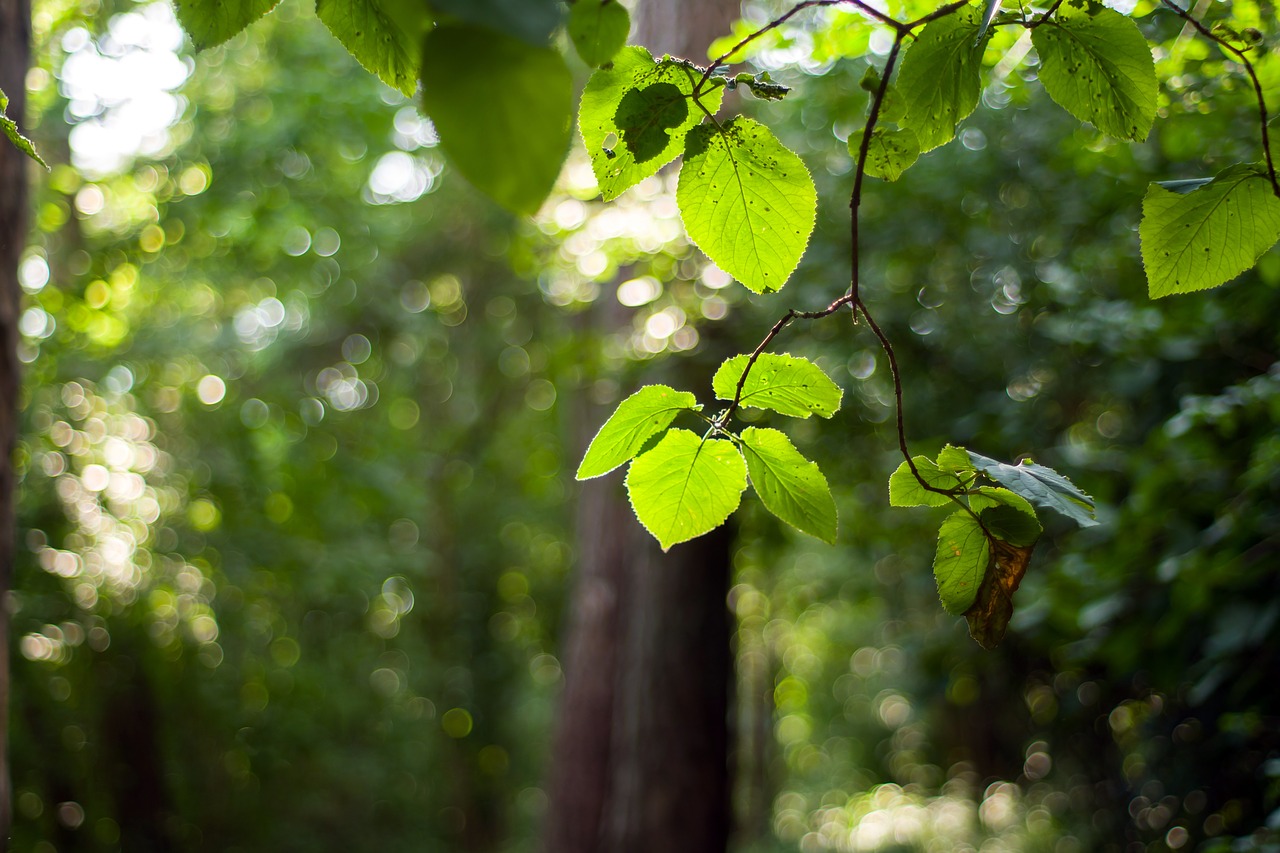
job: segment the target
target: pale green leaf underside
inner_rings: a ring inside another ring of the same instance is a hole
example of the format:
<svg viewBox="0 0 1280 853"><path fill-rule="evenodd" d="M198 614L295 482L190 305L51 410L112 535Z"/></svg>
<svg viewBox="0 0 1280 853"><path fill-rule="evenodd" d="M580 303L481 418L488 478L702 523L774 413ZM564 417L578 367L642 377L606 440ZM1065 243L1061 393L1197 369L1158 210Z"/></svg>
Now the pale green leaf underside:
<svg viewBox="0 0 1280 853"><path fill-rule="evenodd" d="M683 149L686 133L702 120L704 113L691 101L691 93L700 74L690 67L669 61L656 63L644 47L622 47L612 58L611 66L594 72L583 91L579 113L579 129L604 200L611 200L671 162ZM717 88L704 93L701 100L712 113L718 110L724 90Z"/></svg>
<svg viewBox="0 0 1280 853"><path fill-rule="evenodd" d="M933 568L939 596L945 610L954 615L963 614L973 603L990 561L990 545L979 523L969 512L961 510L946 518L940 527Z"/></svg>
<svg viewBox="0 0 1280 853"><path fill-rule="evenodd" d="M568 151L572 113L572 76L561 55L551 47L539 47L489 29L467 25L449 25L436 27L425 39L422 62L423 104L438 133L445 153L465 178L504 207L517 213L534 214L550 191Z"/></svg>
<svg viewBox="0 0 1280 853"><path fill-rule="evenodd" d="M316 0L316 15L361 65L388 85L406 95L413 96L417 86L420 58L420 45L428 20L422 6L412 0Z"/></svg>
<svg viewBox="0 0 1280 853"><path fill-rule="evenodd" d="M688 236L714 263L754 292L761 293L779 290L799 262L815 223L816 191L808 171L800 158L780 143L770 130L753 120L739 117L718 127L702 125L689 133L677 190L677 201Z"/></svg>
<svg viewBox="0 0 1280 853"><path fill-rule="evenodd" d="M626 480L629 498L637 517L646 529L658 540L664 551L673 545L699 536L721 525L738 506L746 484L746 466L741 454L731 441L720 439L705 440L691 431L672 428L655 447L637 457L630 466Z"/></svg>
<svg viewBox="0 0 1280 853"><path fill-rule="evenodd" d="M993 536L1019 547L1031 547L1043 531L1033 506L1021 496L1006 488L981 487L970 498L970 508L980 515L982 522Z"/></svg>
<svg viewBox="0 0 1280 853"><path fill-rule="evenodd" d="M1092 123L1101 131L1117 138L1140 141L1147 137L1155 117L1158 83L1150 48L1133 20L1111 9L1099 7L1090 12L1064 3L1052 18L1032 31L1032 40L1041 60L1039 77L1049 95L1077 119Z"/></svg>
<svg viewBox="0 0 1280 853"><path fill-rule="evenodd" d="M1223 171L1211 182L1191 192L1179 193L1151 184L1144 199L1140 232L1142 255L1152 299L1217 287L1248 269L1280 238L1280 205L1263 168L1252 165L1235 165Z"/></svg>
<svg viewBox="0 0 1280 853"><path fill-rule="evenodd" d="M837 528L837 512L828 484L817 465L800 454L785 434L773 429L748 428L742 432L743 451L752 485L767 509L783 521L828 543L835 543Z"/></svg>
<svg viewBox="0 0 1280 853"><path fill-rule="evenodd" d="M911 472L910 467L904 460L891 476L889 482L889 501L891 506L905 507L924 506L942 506L952 502L949 496L925 489ZM928 457L921 455L913 457L916 469L928 484L939 489L955 490L963 484L952 472L942 470Z"/></svg>
<svg viewBox="0 0 1280 853"><path fill-rule="evenodd" d="M976 108L981 88L981 58L989 34L980 38L981 16L977 7L966 7L958 12L928 23L905 55L895 86L906 105L906 115L898 123L915 131L921 153L929 151L953 139L956 124Z"/></svg>
<svg viewBox="0 0 1280 853"><path fill-rule="evenodd" d="M174 0L175 14L182 27L190 37L198 52L225 42L268 13L278 4L279 0Z"/></svg>
<svg viewBox="0 0 1280 853"><path fill-rule="evenodd" d="M873 132L868 147L865 171L867 175L891 182L897 180L905 170L915 163L920 154L920 144L915 132L909 129L889 129L878 126ZM851 155L856 159L859 155L864 133L862 129L849 136L848 148Z"/></svg>
<svg viewBox="0 0 1280 853"><path fill-rule="evenodd" d="M624 46L630 31L630 19L626 9L616 0L578 0L570 8L567 30L574 47L584 62L593 67L605 64Z"/></svg>
<svg viewBox="0 0 1280 853"><path fill-rule="evenodd" d="M783 354L764 353L760 355L747 377L740 400L742 406L767 409L792 417L807 418L813 413L828 419L839 410L843 392L818 366L806 359ZM749 360L748 355L739 355L724 361L713 377L713 389L718 399L733 400L738 383Z"/></svg>
<svg viewBox="0 0 1280 853"><path fill-rule="evenodd" d="M681 411L698 409L693 393L679 392L664 385L652 385L642 388L622 402L594 437L576 473L577 480L590 479L610 472L634 457L652 437L665 430Z"/></svg>
<svg viewBox="0 0 1280 853"><path fill-rule="evenodd" d="M0 92L0 129L12 144L18 149L47 169L48 165L37 152L32 142L20 133L16 122L5 114L10 100L1 89Z"/></svg>
<svg viewBox="0 0 1280 853"><path fill-rule="evenodd" d="M1098 523L1094 517L1094 501L1062 475L1050 468L1025 461L1017 465L1009 465L969 451L971 459L977 468L1001 484L1037 506L1055 511L1070 518L1084 528Z"/></svg>

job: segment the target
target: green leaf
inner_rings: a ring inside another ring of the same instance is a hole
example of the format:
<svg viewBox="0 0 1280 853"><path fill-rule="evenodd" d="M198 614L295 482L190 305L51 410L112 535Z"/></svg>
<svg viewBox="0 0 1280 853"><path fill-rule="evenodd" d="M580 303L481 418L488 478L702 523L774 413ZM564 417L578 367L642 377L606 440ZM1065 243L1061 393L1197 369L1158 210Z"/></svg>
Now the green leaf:
<svg viewBox="0 0 1280 853"><path fill-rule="evenodd" d="M939 596L946 611L954 615L963 614L973 603L990 561L990 544L977 520L968 511L960 510L945 519L940 528L933 568Z"/></svg>
<svg viewBox="0 0 1280 853"><path fill-rule="evenodd" d="M997 538L1018 547L1032 547L1043 530L1033 506L1021 496L1009 489L988 487L980 487L970 497L970 508L978 514L990 533Z"/></svg>
<svg viewBox="0 0 1280 853"><path fill-rule="evenodd" d="M889 478L889 502L891 506L905 507L924 506L943 506L952 502L949 496L925 489L912 473L909 465L904 460ZM951 472L942 470L928 457L922 455L913 457L916 469L929 485L942 489L957 489L963 485L960 479Z"/></svg>
<svg viewBox="0 0 1280 853"><path fill-rule="evenodd" d="M655 63L650 53L642 47L624 47L613 56L611 66L594 72L583 91L579 114L579 129L604 199L608 201L653 174L676 157L683 148L687 132L701 121L704 114L691 100L693 88L701 73L691 65L668 60ZM712 114L719 109L724 89L717 87L702 94L702 102Z"/></svg>
<svg viewBox="0 0 1280 853"><path fill-rule="evenodd" d="M1077 119L1092 123L1103 132L1117 138L1140 141L1146 138L1154 121L1158 86L1152 55L1146 40L1131 18L1093 2L1083 9L1064 2L1053 16L1032 30L1032 40L1041 60L1039 77L1051 97Z"/></svg>
<svg viewBox="0 0 1280 853"><path fill-rule="evenodd" d="M1143 263L1147 274L1150 297L1155 298L1213 288L1230 280L1251 267L1280 237L1280 200L1275 195L1264 168L1254 165L1234 165L1219 173L1211 183L1190 192L1178 193L1151 184L1144 199L1140 233Z"/></svg>
<svg viewBox="0 0 1280 853"><path fill-rule="evenodd" d="M655 447L635 459L629 468L626 483L632 506L639 520L666 551L673 545L699 536L721 525L737 507L746 484L746 467L742 456L730 440L704 439L685 429L671 429Z"/></svg>
<svg viewBox="0 0 1280 853"><path fill-rule="evenodd" d="M969 456L976 467L990 477L1037 506L1055 511L1070 518L1085 528L1098 523L1094 517L1094 502L1092 498L1077 488L1066 478L1052 469L1025 460L1016 466L1005 464L970 451Z"/></svg>
<svg viewBox="0 0 1280 853"><path fill-rule="evenodd" d="M196 50L200 51L222 44L268 13L278 4L279 0L174 0L175 14L182 27L190 37Z"/></svg>
<svg viewBox="0 0 1280 853"><path fill-rule="evenodd" d="M653 436L665 430L681 411L693 411L699 408L692 393L680 392L663 385L650 385L642 388L622 402L593 438L577 471L576 479L585 480L606 474L633 458Z"/></svg>
<svg viewBox="0 0 1280 853"><path fill-rule="evenodd" d="M33 143L19 132L16 122L7 116L6 112L9 101L3 90L0 90L0 129L14 146L47 169L50 168L36 150Z"/></svg>
<svg viewBox="0 0 1280 853"><path fill-rule="evenodd" d="M967 7L958 12L928 23L905 55L896 85L907 106L906 117L898 123L915 131L921 153L931 150L953 139L956 124L970 114L977 105L981 88L981 59L989 34L980 38L981 20L979 9Z"/></svg>
<svg viewBox="0 0 1280 853"><path fill-rule="evenodd" d="M768 409L788 416L808 418L812 413L830 419L839 409L843 392L818 366L806 359L783 354L762 353L748 375L739 401L741 406ZM719 400L734 400L738 383L749 361L749 355L739 355L724 361L713 377L713 389Z"/></svg>
<svg viewBox="0 0 1280 853"><path fill-rule="evenodd" d="M752 120L739 117L717 128L706 124L689 133L677 190L677 202L689 237L711 260L754 292L760 293L779 290L799 262L815 223L816 193L810 174L800 158L781 144L769 129Z"/></svg>
<svg viewBox="0 0 1280 853"><path fill-rule="evenodd" d="M427 5L442 17L447 16L455 21L479 26L517 38L537 47L545 47L552 33L560 24L562 9L560 0L428 0ZM479 61L483 59L482 55L472 59Z"/></svg>
<svg viewBox="0 0 1280 853"><path fill-rule="evenodd" d="M893 129L877 126L873 133L869 144L865 171L868 175L892 182L897 180L905 170L915 163L920 154L919 142L915 132L909 129ZM860 130L850 135L848 142L849 152L856 160L860 153L864 132Z"/></svg>
<svg viewBox="0 0 1280 853"><path fill-rule="evenodd" d="M967 481L976 470L965 448L946 444L937 456L937 465L942 470L949 471Z"/></svg>
<svg viewBox="0 0 1280 853"><path fill-rule="evenodd" d="M743 450L751 482L766 508L779 518L797 528L829 543L835 543L837 528L836 508L827 482L817 465L799 453L785 434L777 430L752 427L742 433Z"/></svg>
<svg viewBox="0 0 1280 853"><path fill-rule="evenodd" d="M361 65L388 85L406 95L413 96L417 86L422 36L430 22L422 5L411 0L316 0L316 15Z"/></svg>
<svg viewBox="0 0 1280 853"><path fill-rule="evenodd" d="M625 44L630 31L630 19L626 8L615 0L579 0L570 7L567 29L571 40L580 57L590 66L597 67L609 62Z"/></svg>
<svg viewBox="0 0 1280 853"><path fill-rule="evenodd" d="M423 104L440 137L440 144L451 161L470 182L512 212L534 214L551 189L569 148L572 111L572 77L560 53L548 47L537 47L485 28L462 25L448 25L436 27L425 39L422 64Z"/></svg>

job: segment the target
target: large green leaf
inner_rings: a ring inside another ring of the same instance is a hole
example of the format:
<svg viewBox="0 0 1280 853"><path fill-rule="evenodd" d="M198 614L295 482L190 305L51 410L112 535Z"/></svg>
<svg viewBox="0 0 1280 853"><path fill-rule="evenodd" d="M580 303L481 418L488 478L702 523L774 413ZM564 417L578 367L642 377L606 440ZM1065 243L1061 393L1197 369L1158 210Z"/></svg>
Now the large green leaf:
<svg viewBox="0 0 1280 853"><path fill-rule="evenodd" d="M560 53L548 47L538 47L488 29L466 25L439 26L425 38L422 63L423 105L438 131L441 146L451 161L469 181L512 212L534 214L551 189L568 151L572 113L572 77Z"/></svg>
<svg viewBox="0 0 1280 853"><path fill-rule="evenodd" d="M1225 283L1251 267L1280 237L1280 200L1275 195L1264 168L1254 165L1234 165L1219 173L1212 182L1184 194L1151 184L1145 197L1140 230L1142 255L1151 298L1208 289Z"/></svg>
<svg viewBox="0 0 1280 853"><path fill-rule="evenodd" d="M872 134L868 149L865 171L867 175L892 182L897 180L905 170L915 163L920 154L919 140L912 129L892 129L878 125ZM855 159L859 157L865 130L859 130L849 136L847 149Z"/></svg>
<svg viewBox="0 0 1280 853"><path fill-rule="evenodd" d="M974 602L990 561L990 544L976 518L967 510L960 510L946 518L940 527L933 569L940 599L947 613L962 615Z"/></svg>
<svg viewBox="0 0 1280 853"><path fill-rule="evenodd" d="M613 56L610 67L600 69L593 74L583 91L579 114L579 129L604 200L611 200L673 160L683 148L687 132L699 123L704 115L691 100L693 87L701 74L692 66L668 60L656 63L646 48L623 47ZM719 107L724 91L718 87L701 96L703 102L713 114Z"/></svg>
<svg viewBox="0 0 1280 853"><path fill-rule="evenodd" d="M1117 138L1140 141L1146 138L1154 121L1158 86L1152 55L1146 40L1132 19L1111 9L1092 3L1083 9L1064 2L1054 15L1032 31L1032 40L1041 60L1039 77L1049 95L1076 118L1092 123L1101 131Z"/></svg>
<svg viewBox="0 0 1280 853"><path fill-rule="evenodd" d="M889 482L889 502L891 506L905 507L924 506L943 506L951 503L952 497L925 489L913 474L909 465L904 460L891 476ZM912 457L914 464L921 477L931 486L939 489L954 490L964 485L953 472L940 469L936 463L924 455Z"/></svg>
<svg viewBox="0 0 1280 853"><path fill-rule="evenodd" d="M422 36L430 22L424 7L413 0L317 0L316 11L318 17L361 65L388 85L411 97L417 88Z"/></svg>
<svg viewBox="0 0 1280 853"><path fill-rule="evenodd" d="M0 129L13 145L28 156L48 169L48 165L37 152L32 142L20 133L16 122L7 116L6 111L10 100L0 88Z"/></svg>
<svg viewBox="0 0 1280 853"><path fill-rule="evenodd" d="M767 509L779 518L799 529L829 543L835 543L837 528L837 512L828 484L817 465L800 454L785 434L773 429L748 428L742 433L743 451L752 485Z"/></svg>
<svg viewBox="0 0 1280 853"><path fill-rule="evenodd" d="M279 0L174 0L175 14L183 29L188 33L196 50L201 51L225 42L268 13L278 4Z"/></svg>
<svg viewBox="0 0 1280 853"><path fill-rule="evenodd" d="M981 57L990 34L979 37L982 26L980 11L974 7L966 7L958 12L931 22L925 26L917 40L906 53L895 85L906 106L906 116L898 123L915 131L920 152L927 152L954 138L956 124L970 114L977 105L981 89Z"/></svg>
<svg viewBox="0 0 1280 853"><path fill-rule="evenodd" d="M630 30L630 18L626 9L618 0L578 0L571 6L567 27L570 38L579 55L589 66L596 67L609 62L625 44Z"/></svg>
<svg viewBox="0 0 1280 853"><path fill-rule="evenodd" d="M983 486L970 496L970 508L979 514L982 522L993 536L1018 547L1031 547L1043 531L1034 508L1027 500L1009 489Z"/></svg>
<svg viewBox="0 0 1280 853"><path fill-rule="evenodd" d="M665 430L681 411L698 409L693 393L676 391L664 385L652 385L642 388L622 402L593 438L576 474L578 480L590 479L608 473L634 457L652 437Z"/></svg>
<svg viewBox="0 0 1280 853"><path fill-rule="evenodd" d="M995 480L1036 506L1053 510L1074 520L1081 526L1092 526L1098 523L1094 517L1094 501L1090 496L1080 490L1068 479L1052 469L1025 460L1016 466L1003 463L970 451L969 456L977 468Z"/></svg>
<svg viewBox="0 0 1280 853"><path fill-rule="evenodd" d="M830 419L839 409L843 392L818 366L806 359L783 354L762 353L748 374L739 403L743 406L768 409L788 416L808 418L812 413ZM740 379L749 361L749 355L739 355L724 361L713 377L713 389L718 399L733 400Z"/></svg>
<svg viewBox="0 0 1280 853"><path fill-rule="evenodd" d="M655 447L636 458L629 468L626 483L632 506L639 520L660 543L664 551L673 545L699 536L719 526L737 508L746 485L746 467L742 456L731 441L720 439L704 439L689 430L671 429Z"/></svg>
<svg viewBox="0 0 1280 853"><path fill-rule="evenodd" d="M562 5L558 0L427 0L427 4L445 23L462 22L484 27L522 40L534 46L546 46L551 35L561 21ZM483 61L485 56L476 56L474 61Z"/></svg>
<svg viewBox="0 0 1280 853"><path fill-rule="evenodd" d="M815 223L816 193L810 174L800 158L781 144L769 129L750 119L737 118L718 127L703 125L689 133L677 190L677 202L689 237L723 270L757 293L779 290L799 262Z"/></svg>

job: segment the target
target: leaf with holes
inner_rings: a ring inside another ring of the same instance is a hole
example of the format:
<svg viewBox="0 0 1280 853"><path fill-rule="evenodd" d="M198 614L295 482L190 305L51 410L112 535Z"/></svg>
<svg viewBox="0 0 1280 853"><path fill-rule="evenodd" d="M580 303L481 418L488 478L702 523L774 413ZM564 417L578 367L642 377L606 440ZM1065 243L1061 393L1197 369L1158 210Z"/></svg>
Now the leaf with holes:
<svg viewBox="0 0 1280 853"><path fill-rule="evenodd" d="M699 536L721 525L739 505L746 484L746 468L742 455L730 440L705 439L688 430L671 429L655 447L637 457L629 468L626 484L631 504L640 522L660 543L664 551L673 545Z"/></svg>
<svg viewBox="0 0 1280 853"><path fill-rule="evenodd" d="M828 419L839 410L843 392L818 366L806 359L783 354L762 353L752 368L743 386L740 406L768 409L791 417L808 418L812 413ZM733 400L739 383L750 357L740 354L724 361L713 377L713 389L718 399Z"/></svg>
<svg viewBox="0 0 1280 853"><path fill-rule="evenodd" d="M1150 297L1155 298L1218 287L1250 268L1280 237L1280 200L1275 195L1265 169L1257 165L1234 165L1219 173L1212 182L1186 193L1171 191L1152 183L1143 201L1143 214L1139 229L1143 262L1147 274Z"/></svg>
<svg viewBox="0 0 1280 853"><path fill-rule="evenodd" d="M48 165L37 152L32 142L21 134L15 121L8 117L6 113L9 101L3 90L0 90L0 129L13 145L29 157L48 169Z"/></svg>
<svg viewBox="0 0 1280 853"><path fill-rule="evenodd" d="M1036 506L1052 510L1070 518L1083 527L1096 525L1093 499L1079 489L1067 478L1050 468L1025 460L1017 465L1009 465L969 451L969 456L977 469Z"/></svg>
<svg viewBox="0 0 1280 853"><path fill-rule="evenodd" d="M976 518L967 510L960 510L945 519L940 527L933 568L939 596L946 611L954 615L963 614L973 603L985 575L990 557L990 544Z"/></svg>
<svg viewBox="0 0 1280 853"><path fill-rule="evenodd" d="M1154 121L1158 84L1151 52L1146 40L1131 18L1092 2L1084 9L1064 2L1054 15L1032 30L1032 40L1041 60L1039 77L1049 95L1060 105L1079 120L1093 123L1102 132L1121 139L1140 141L1146 138Z"/></svg>
<svg viewBox="0 0 1280 853"><path fill-rule="evenodd" d="M268 13L278 4L279 0L174 0L175 14L179 22L191 39L196 50L200 51L222 44Z"/></svg>
<svg viewBox="0 0 1280 853"><path fill-rule="evenodd" d="M978 36L982 26L981 15L976 7L966 7L955 13L928 23L904 57L896 86L906 105L906 115L898 123L915 131L921 153L929 151L954 138L956 124L976 109L981 89L981 61L984 48L991 35Z"/></svg>
<svg viewBox="0 0 1280 853"><path fill-rule="evenodd" d="M915 131L908 129L894 129L878 126L873 132L868 146L865 173L890 182L897 180L905 170L915 163L920 154L920 146ZM863 129L851 134L848 140L848 150L855 160L859 157L864 134Z"/></svg>
<svg viewBox="0 0 1280 853"><path fill-rule="evenodd" d="M694 395L688 392L680 392L663 385L650 385L642 388L622 402L593 438L576 474L578 480L590 479L608 473L633 458L651 438L666 429L681 411L694 411L700 408Z"/></svg>
<svg viewBox="0 0 1280 853"><path fill-rule="evenodd" d="M567 31L578 54L588 66L597 67L608 63L625 44L630 31L630 19L626 8L615 0L578 0L570 7Z"/></svg>
<svg viewBox="0 0 1280 853"><path fill-rule="evenodd" d="M808 170L798 156L781 144L769 129L752 120L739 117L718 127L703 125L689 133L677 190L677 203L689 237L711 260L754 292L761 293L779 290L799 262L814 226L817 194Z"/></svg>
<svg viewBox="0 0 1280 853"><path fill-rule="evenodd" d="M573 87L571 74L559 52L549 47L539 47L480 26L445 25L434 28L424 41L422 66L423 106L439 133L441 147L466 179L508 209L518 213L534 214L550 191L568 151L571 132Z"/></svg>
<svg viewBox="0 0 1280 853"><path fill-rule="evenodd" d="M598 69L592 76L583 91L579 113L579 129L603 197L607 202L656 172L680 154L689 130L701 121L705 114L692 102L692 91L701 73L693 66L670 60L655 62L649 52L641 47L630 46L621 48L612 58L610 67ZM717 87L701 95L701 101L712 114L719 109L724 89Z"/></svg>
<svg viewBox="0 0 1280 853"><path fill-rule="evenodd" d="M410 97L417 90L421 43L429 21L420 5L412 0L317 0L316 14L331 32L363 67L393 88Z"/></svg>
<svg viewBox="0 0 1280 853"><path fill-rule="evenodd" d="M777 517L797 528L829 543L835 543L837 529L837 512L827 481L815 463L805 458L782 432L771 429L749 428L742 432L743 451L752 485L766 508Z"/></svg>

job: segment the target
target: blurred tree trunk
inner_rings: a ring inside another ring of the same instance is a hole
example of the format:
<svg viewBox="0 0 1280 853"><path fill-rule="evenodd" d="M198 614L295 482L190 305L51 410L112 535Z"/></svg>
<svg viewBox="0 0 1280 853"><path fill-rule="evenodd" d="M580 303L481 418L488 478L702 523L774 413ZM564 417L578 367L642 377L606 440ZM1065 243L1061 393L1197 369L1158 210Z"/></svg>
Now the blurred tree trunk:
<svg viewBox="0 0 1280 853"><path fill-rule="evenodd" d="M19 308L18 261L25 241L27 196L26 183L27 158L4 139L0 138L0 452L2 459L0 466L0 850L7 850L11 827L11 799L8 751L9 663L9 612L8 601L14 553L14 478L12 461L16 438L20 374L17 356L17 315ZM25 99L25 80L29 59L29 0L0 0L0 86L11 100L6 114L22 124Z"/></svg>
<svg viewBox="0 0 1280 853"><path fill-rule="evenodd" d="M548 853L630 852L707 853L726 849L730 830L728 730L730 668L730 625L725 600L729 579L731 537L726 528L663 553L634 519L618 472L581 486L577 526L578 564L564 654L566 677L552 759L549 806L544 841ZM708 43L725 32L740 12L738 0L641 0L633 42L647 46L656 56L666 53L704 63ZM602 329L615 329L630 320L612 301L595 319ZM587 439L609 413L586 406L578 423Z"/></svg>

